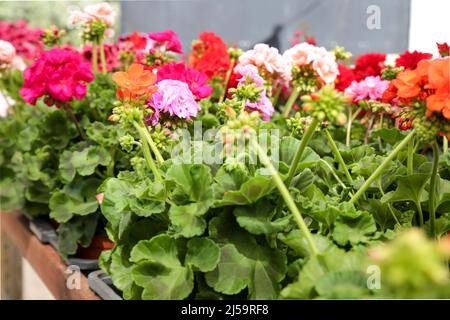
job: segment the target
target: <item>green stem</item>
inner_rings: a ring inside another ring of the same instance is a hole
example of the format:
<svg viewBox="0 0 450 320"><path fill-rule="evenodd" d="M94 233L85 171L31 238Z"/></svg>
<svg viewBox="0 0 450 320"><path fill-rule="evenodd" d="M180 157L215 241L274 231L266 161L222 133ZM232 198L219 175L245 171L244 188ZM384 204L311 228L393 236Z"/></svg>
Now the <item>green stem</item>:
<svg viewBox="0 0 450 320"><path fill-rule="evenodd" d="M335 171L328 162L323 159L318 160L325 165L330 172L331 172L333 176L340 185L341 185L345 190L346 186L339 177L336 173Z"/></svg>
<svg viewBox="0 0 450 320"><path fill-rule="evenodd" d="M442 148L444 154L447 151L448 147L448 137L444 135L443 138L443 143Z"/></svg>
<svg viewBox="0 0 450 320"><path fill-rule="evenodd" d="M435 141L431 144L433 151L433 163L431 176L430 181L429 203L430 213L430 224L431 234L433 238L436 238L435 222L436 216L436 208L435 204L436 204L437 178L437 174L439 163L439 149L437 144Z"/></svg>
<svg viewBox="0 0 450 320"><path fill-rule="evenodd" d="M98 43L100 50L100 54L102 69L102 73L104 74L108 73L107 72L106 60L105 55L103 41L103 39L99 39Z"/></svg>
<svg viewBox="0 0 450 320"><path fill-rule="evenodd" d="M223 102L226 97L227 92L227 88L229 81L234 65L235 60L233 59L231 59L230 64L230 66L228 70L227 71L224 82L224 91L223 95L220 96L219 103Z"/></svg>
<svg viewBox="0 0 450 320"><path fill-rule="evenodd" d="M419 220L420 226L422 227L424 223L423 211L422 210L421 204L420 202L416 204L417 210L418 208Z"/></svg>
<svg viewBox="0 0 450 320"><path fill-rule="evenodd" d="M83 140L86 140L86 137L80 125L78 120L72 111L70 105L68 105L63 106L63 107L66 112L68 116L75 125L78 133Z"/></svg>
<svg viewBox="0 0 450 320"><path fill-rule="evenodd" d="M107 169L107 173L106 173L108 177L113 177L114 175L115 157L116 150L114 147L110 152L111 158L111 162L108 164Z"/></svg>
<svg viewBox="0 0 450 320"><path fill-rule="evenodd" d="M299 227L306 239L312 255L317 256L319 252L315 245L311 234L299 210L291 196L286 186L283 182L280 176L271 163L270 160L266 154L260 147L254 137L251 141L253 148L256 149L258 155L262 163L269 171L272 177L274 182L281 194L286 204L292 213Z"/></svg>
<svg viewBox="0 0 450 320"><path fill-rule="evenodd" d="M149 132L147 127L145 125L145 129L144 131L145 137L148 143L156 158L158 162L158 163L162 164L164 161L164 159L161 154L158 148L152 138Z"/></svg>
<svg viewBox="0 0 450 320"><path fill-rule="evenodd" d="M353 179L348 170L340 152L338 149L336 144L328 130L329 129L325 129L325 134L333 153L338 162L343 170L345 175L350 183L353 183Z"/></svg>
<svg viewBox="0 0 450 320"><path fill-rule="evenodd" d="M93 42L92 45L92 64L94 73L98 72L98 62L97 51L97 47L95 42Z"/></svg>
<svg viewBox="0 0 450 320"><path fill-rule="evenodd" d="M399 226L401 225L398 219L394 213L392 207L390 203L387 203L388 209L389 209L391 214L396 222ZM378 184L378 187L382 196L386 195L385 194L382 188L381 183L380 181Z"/></svg>
<svg viewBox="0 0 450 320"><path fill-rule="evenodd" d="M319 124L319 121L316 119L314 117L308 128L302 139L299 147L296 154L295 155L288 173L288 177L285 182L287 187L289 187L293 178L295 174L300 160L306 147L311 139L316 128Z"/></svg>
<svg viewBox="0 0 450 320"><path fill-rule="evenodd" d="M153 173L155 177L158 181L163 182L163 180L157 168L150 152L149 146L146 139L145 134L146 129L135 122L133 122L133 124L137 130L140 136L141 143L144 156L145 159L148 167Z"/></svg>
<svg viewBox="0 0 450 320"><path fill-rule="evenodd" d="M388 165L406 145L413 137L415 133L412 130L397 146L396 148L392 150L388 156L386 157L382 163L365 182L357 192L350 200L349 203L354 204L365 192L371 185L380 175L382 172Z"/></svg>
<svg viewBox="0 0 450 320"><path fill-rule="evenodd" d="M301 90L299 86L295 86L293 90L283 110L282 114L284 117L288 117L291 110L299 95Z"/></svg>
<svg viewBox="0 0 450 320"><path fill-rule="evenodd" d="M414 148L414 139L411 139L408 144L407 164L407 174L410 175L413 173L413 166Z"/></svg>
<svg viewBox="0 0 450 320"><path fill-rule="evenodd" d="M272 104L274 107L274 109L279 99L282 89L283 85L281 84L279 84L276 92L272 100Z"/></svg>

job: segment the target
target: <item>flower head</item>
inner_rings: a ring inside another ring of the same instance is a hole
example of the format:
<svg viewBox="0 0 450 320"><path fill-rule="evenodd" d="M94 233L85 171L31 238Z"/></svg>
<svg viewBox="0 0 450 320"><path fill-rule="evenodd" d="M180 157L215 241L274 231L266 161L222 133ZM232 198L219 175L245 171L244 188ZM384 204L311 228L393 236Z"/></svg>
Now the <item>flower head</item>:
<svg viewBox="0 0 450 320"><path fill-rule="evenodd" d="M151 48L158 48L163 50L161 51L169 51L182 54L182 46L177 33L172 30L166 30L162 32L154 32L149 34L149 38L154 41L151 44Z"/></svg>
<svg viewBox="0 0 450 320"><path fill-rule="evenodd" d="M403 67L410 70L415 69L420 61L425 59L426 60L433 58L432 54L415 51L412 52L406 51L396 59L396 63L395 66L398 67Z"/></svg>
<svg viewBox="0 0 450 320"><path fill-rule="evenodd" d="M10 65L13 61L16 56L16 51L14 47L10 42L2 40L0 40L0 66L3 65Z"/></svg>
<svg viewBox="0 0 450 320"><path fill-rule="evenodd" d="M148 102L148 106L152 108L154 112L151 117L150 122L154 125L156 124L161 113L164 113L169 116L174 116L182 119L189 120L197 115L201 108L195 100L194 96L186 83L176 80L167 79L157 83L157 92L153 94L151 98Z"/></svg>
<svg viewBox="0 0 450 320"><path fill-rule="evenodd" d="M386 54L378 53L368 53L359 56L356 60L354 70L355 76L358 81L363 79L369 76L376 76L381 75L381 72L384 65L384 61L386 60Z"/></svg>
<svg viewBox="0 0 450 320"><path fill-rule="evenodd" d="M17 55L24 59L32 60L39 56L44 49L44 45L41 39L42 33L43 35L43 30L35 28L30 28L24 20L18 20L17 22L11 23L4 21L0 21L0 39L10 42L14 47L16 51Z"/></svg>
<svg viewBox="0 0 450 320"><path fill-rule="evenodd" d="M191 68L187 68L183 63L178 63L172 62L165 65L158 70L157 76L158 82L168 79L177 80L188 84L190 90L194 95L196 99L203 99L211 95L213 90L207 83L208 78L205 74Z"/></svg>
<svg viewBox="0 0 450 320"><path fill-rule="evenodd" d="M99 21L104 23L108 28L113 26L116 14L110 4L106 2L98 3L86 6L83 11L77 11L79 10L72 11L69 17L69 24L73 25L90 23L94 21Z"/></svg>
<svg viewBox="0 0 450 320"><path fill-rule="evenodd" d="M239 65L246 65L251 64L255 66L262 71L263 74L267 74L273 77L279 77L288 82L291 78L291 70L284 60L281 54L279 54L278 49L273 47L269 47L267 44L259 43L261 44L256 44L252 50L248 50L239 57Z"/></svg>
<svg viewBox="0 0 450 320"><path fill-rule="evenodd" d="M427 99L427 108L430 113L435 112L442 113L445 119L450 120L450 83L449 79L450 67L450 59L448 58L446 59L439 59L431 61L426 65L429 85L426 87L430 90L434 91Z"/></svg>
<svg viewBox="0 0 450 320"><path fill-rule="evenodd" d="M340 91L344 91L355 79L355 77L352 69L344 65L340 64L339 63L338 68L339 74L335 82L335 88Z"/></svg>
<svg viewBox="0 0 450 320"><path fill-rule="evenodd" d="M358 101L366 99L375 100L381 100L385 91L389 85L389 81L383 80L378 76L374 77L370 76L358 82L354 80L349 87L345 91L345 95L353 98L354 102L358 102Z"/></svg>
<svg viewBox="0 0 450 320"><path fill-rule="evenodd" d="M138 99L142 97L146 98L153 93L157 89L153 86L156 81L156 75L152 71L146 70L142 64L133 64L128 68L127 72L116 72L113 76L113 80L123 91L118 92L120 96L129 99Z"/></svg>
<svg viewBox="0 0 450 320"><path fill-rule="evenodd" d="M204 32L199 35L199 40L195 42L192 47L193 50L189 57L188 65L197 70L204 73L211 79L217 76L223 78L230 66L230 58L227 46L223 40L213 32Z"/></svg>
<svg viewBox="0 0 450 320"><path fill-rule="evenodd" d="M90 82L95 78L89 64L84 62L81 54L69 48L65 49L56 48L51 50L43 52L39 58L34 61L34 63L27 68L24 73L24 84L20 92L25 101L33 105L39 97L46 96L46 103L50 105L54 103L63 103L68 102L75 98L81 100L86 94L87 88L86 83Z"/></svg>
<svg viewBox="0 0 450 320"><path fill-rule="evenodd" d="M450 55L450 48L448 44L449 43L443 42L442 44L438 43L436 43L438 48L439 53L441 57L445 57Z"/></svg>

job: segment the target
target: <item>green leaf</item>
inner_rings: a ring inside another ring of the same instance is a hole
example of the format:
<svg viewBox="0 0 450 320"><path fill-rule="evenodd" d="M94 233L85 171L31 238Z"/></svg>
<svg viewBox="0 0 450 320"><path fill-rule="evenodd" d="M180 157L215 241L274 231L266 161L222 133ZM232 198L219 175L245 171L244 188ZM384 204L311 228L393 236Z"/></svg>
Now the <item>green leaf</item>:
<svg viewBox="0 0 450 320"><path fill-rule="evenodd" d="M81 176L85 176L92 175L95 171L96 167L100 165L107 166L111 161L111 157L107 150L102 147L98 146L90 146L80 151L73 151L71 162L76 170Z"/></svg>
<svg viewBox="0 0 450 320"><path fill-rule="evenodd" d="M376 222L380 227L382 231L393 228L396 222L393 213L397 217L399 214L397 210L393 207L389 207L389 203L384 203L377 199L369 199L363 204L363 208L368 211L372 214Z"/></svg>
<svg viewBox="0 0 450 320"><path fill-rule="evenodd" d="M239 225L251 233L256 235L265 234L270 234L279 232L287 227L290 221L290 217L288 216L271 221L275 210L275 208L267 201L263 199L250 206L246 206L236 207L233 212Z"/></svg>
<svg viewBox="0 0 450 320"><path fill-rule="evenodd" d="M187 238L202 235L206 227L206 221L201 217L207 210L202 203L192 203L187 205L182 206L178 206L172 205L169 211L169 218L175 229L175 232L180 235Z"/></svg>
<svg viewBox="0 0 450 320"><path fill-rule="evenodd" d="M384 195L381 200L383 202L389 202L410 201L414 202L418 207L422 201L423 202L427 200L427 193L424 189L427 182L429 178L429 174L418 173L405 176L399 176L397 180L397 189Z"/></svg>
<svg viewBox="0 0 450 320"><path fill-rule="evenodd" d="M62 256L65 257L72 255L76 253L79 245L85 247L89 246L94 235L96 229L99 216L98 214L92 214L85 216L77 216L73 218L69 221L65 223L61 223L57 229L58 235L58 249Z"/></svg>
<svg viewBox="0 0 450 320"><path fill-rule="evenodd" d="M367 242L370 238L369 236L376 232L377 228L373 216L369 213L365 211L359 211L357 217L345 216L339 216L335 224L333 232L333 238L339 245L344 246L348 243L355 245L359 243L363 243Z"/></svg>
<svg viewBox="0 0 450 320"><path fill-rule="evenodd" d="M393 146L402 140L405 136L404 131L402 131L395 127L391 128L383 128L375 130L371 132L371 138L373 139L380 138L384 141L392 146Z"/></svg>
<svg viewBox="0 0 450 320"><path fill-rule="evenodd" d="M223 199L217 202L215 206L224 206L236 204L237 205L245 205L254 203L263 197L272 192L275 187L271 177L259 175L251 178L241 185L239 191L228 191L223 195Z"/></svg>
<svg viewBox="0 0 450 320"><path fill-rule="evenodd" d="M280 161L282 161L289 166L290 166L300 145L300 141L291 136L281 138L280 153ZM303 169L315 165L320 158L320 156L316 153L309 147L306 147L300 159L298 169Z"/></svg>
<svg viewBox="0 0 450 320"><path fill-rule="evenodd" d="M206 272L214 270L217 265L219 261L220 255L220 247L211 240L207 238L195 238L188 241L187 246L187 252L184 264L194 266L202 272Z"/></svg>
<svg viewBox="0 0 450 320"><path fill-rule="evenodd" d="M328 299L359 299L370 293L367 287L367 276L363 272L347 271L339 271L337 272L331 272L324 275L316 284L315 288L320 297Z"/></svg>
<svg viewBox="0 0 450 320"><path fill-rule="evenodd" d="M299 229L295 229L286 234L278 234L278 239L284 243L293 250L296 257L306 257L311 255L311 254L307 240L303 233ZM325 252L333 246L333 243L326 237L319 234L312 234L313 241L316 247L320 253Z"/></svg>
<svg viewBox="0 0 450 320"><path fill-rule="evenodd" d="M128 190L129 186L127 182L120 180L116 178L109 178L102 184L104 196L103 201L101 205L101 209L102 213L108 221L112 224L113 228L117 228L121 220L121 214L127 209L128 203Z"/></svg>
<svg viewBox="0 0 450 320"><path fill-rule="evenodd" d="M450 213L446 213L435 220L435 228L436 236L439 237L443 236L443 235L448 233L450 230ZM431 232L430 221L429 219L425 224L424 228L429 236L431 237L432 236Z"/></svg>

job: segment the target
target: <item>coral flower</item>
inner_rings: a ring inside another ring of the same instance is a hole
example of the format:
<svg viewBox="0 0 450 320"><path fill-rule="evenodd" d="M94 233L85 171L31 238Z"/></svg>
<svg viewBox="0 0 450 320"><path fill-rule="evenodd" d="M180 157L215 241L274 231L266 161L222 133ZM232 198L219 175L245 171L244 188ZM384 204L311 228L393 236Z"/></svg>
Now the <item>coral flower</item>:
<svg viewBox="0 0 450 320"><path fill-rule="evenodd" d="M449 80L450 66L450 59L441 59L430 61L428 64L428 83L427 88L435 90L434 94L431 94L427 99L427 107L430 113L433 112L442 112L442 114L446 119L450 119L450 84Z"/></svg>
<svg viewBox="0 0 450 320"><path fill-rule="evenodd" d="M397 89L397 95L401 98L409 99L412 98L417 97L420 93L422 89L421 85L422 79L421 75L415 70L407 70L398 74L397 78L392 81Z"/></svg>
<svg viewBox="0 0 450 320"><path fill-rule="evenodd" d="M136 99L141 97L145 97L156 91L154 85L156 81L156 75L152 72L148 70L145 70L144 66L140 64L133 64L128 68L127 72L116 72L113 76L113 81L124 91L120 94L124 97L130 99Z"/></svg>

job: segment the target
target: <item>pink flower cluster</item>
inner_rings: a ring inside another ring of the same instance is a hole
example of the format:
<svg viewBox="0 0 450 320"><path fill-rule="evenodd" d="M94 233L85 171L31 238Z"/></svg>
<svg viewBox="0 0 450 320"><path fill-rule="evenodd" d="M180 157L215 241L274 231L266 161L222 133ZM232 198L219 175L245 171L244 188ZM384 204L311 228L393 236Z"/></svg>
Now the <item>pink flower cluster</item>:
<svg viewBox="0 0 450 320"><path fill-rule="evenodd" d="M0 21L0 39L10 42L14 47L18 55L24 59L31 60L37 57L44 50L44 45L41 40L41 36L44 32L40 29L34 28L30 28L24 20L18 20L17 22L11 23L4 21Z"/></svg>
<svg viewBox="0 0 450 320"><path fill-rule="evenodd" d="M176 53L182 54L183 53L182 49L182 45L176 32L172 30L164 30L166 31L149 33L149 39L150 37L149 43L150 49L158 49L162 51L170 51Z"/></svg>
<svg viewBox="0 0 450 320"><path fill-rule="evenodd" d="M274 108L271 102L266 95L266 91L264 83L264 79L258 74L258 69L253 65L249 64L244 66L240 65L235 67L234 72L240 74L242 77L238 81L238 87L245 84L254 83L256 87L262 89L260 93L259 100L256 102L252 102L247 100L245 107L250 110L261 112L263 121L269 121L274 111Z"/></svg>
<svg viewBox="0 0 450 320"><path fill-rule="evenodd" d="M345 91L344 94L353 98L353 101L356 102L366 99L375 100L381 100L383 94L389 85L389 81L383 80L378 76L374 77L375 76L369 76L364 79L358 82L354 80L350 85Z"/></svg>
<svg viewBox="0 0 450 320"><path fill-rule="evenodd" d="M158 92L154 93L148 102L148 106L152 108L154 112L146 121L152 125L156 125L162 112L170 116L175 116L179 118L189 120L197 115L201 108L196 101L194 96L186 83L176 80L166 79L157 83Z"/></svg>
<svg viewBox="0 0 450 320"><path fill-rule="evenodd" d="M291 67L286 64L281 54L279 53L277 48L270 47L266 44L260 43L261 44L256 44L252 50L248 50L239 57L239 65L245 66L249 64L253 65L257 67L264 72L268 73L275 78L280 78L285 81L291 81Z"/></svg>
<svg viewBox="0 0 450 320"><path fill-rule="evenodd" d="M308 43L300 43L285 51L283 57L290 68L294 66L304 66L310 64L321 80L325 83L333 83L339 73L338 67L334 53L328 52L324 47L317 47Z"/></svg>
<svg viewBox="0 0 450 320"><path fill-rule="evenodd" d="M158 70L157 75L157 82L168 79L177 80L183 82L187 84L190 90L196 99L202 99L206 98L211 95L213 89L207 84L208 78L205 74L198 71L192 68L188 68L182 63L177 63L173 62L163 66Z"/></svg>
<svg viewBox="0 0 450 320"><path fill-rule="evenodd" d="M69 20L69 24L73 25L80 24L84 24L89 23L93 21L100 21L104 23L108 27L113 27L116 14L111 5L106 2L98 3L86 6L82 12L77 10L70 13Z"/></svg>
<svg viewBox="0 0 450 320"><path fill-rule="evenodd" d="M86 83L91 81L95 78L89 64L84 62L81 54L71 49L60 49L56 48L51 50L43 52L24 72L24 84L20 92L21 95L26 102L35 105L37 99L43 96L46 96L45 103L49 105L64 103L71 101L73 98L81 100L86 94L87 88Z"/></svg>

